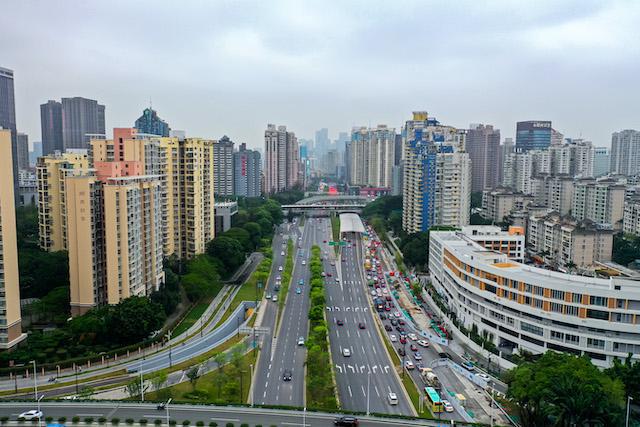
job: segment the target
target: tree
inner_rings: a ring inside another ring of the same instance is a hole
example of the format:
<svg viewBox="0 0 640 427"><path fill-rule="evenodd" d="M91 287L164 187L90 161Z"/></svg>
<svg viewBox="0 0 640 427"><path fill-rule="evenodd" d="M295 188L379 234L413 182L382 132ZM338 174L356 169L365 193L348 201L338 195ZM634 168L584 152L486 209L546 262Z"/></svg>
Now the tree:
<svg viewBox="0 0 640 427"><path fill-rule="evenodd" d="M126 299L111 308L106 319L106 324L108 332L109 340L116 344L125 345L141 341L149 336L151 332L155 331L161 328L166 317L162 308L145 297L132 296Z"/></svg>
<svg viewBox="0 0 640 427"><path fill-rule="evenodd" d="M236 227L232 227L221 235L222 236L231 238L237 240L242 246L245 252L251 252L252 250L251 239L248 231L242 228Z"/></svg>
<svg viewBox="0 0 640 427"><path fill-rule="evenodd" d="M134 397L140 395L141 393L141 384L139 380L137 379L132 379L126 386L126 390L130 397Z"/></svg>
<svg viewBox="0 0 640 427"><path fill-rule="evenodd" d="M623 363L616 358L612 366L605 371L611 378L620 380L625 385L626 395L631 396L635 402L640 401L640 361L632 362L632 353L630 353Z"/></svg>
<svg viewBox="0 0 640 427"><path fill-rule="evenodd" d="M263 233L261 227L258 223L254 222L248 222L242 226L249 233L252 244L253 249L257 248L260 244Z"/></svg>
<svg viewBox="0 0 640 427"><path fill-rule="evenodd" d="M193 367L187 371L186 375L188 378L191 384L193 392L194 391L195 391L198 379L199 379L199 366L195 366Z"/></svg>
<svg viewBox="0 0 640 427"><path fill-rule="evenodd" d="M165 370L159 370L151 379L152 385L155 391L158 391L163 388L166 383L168 379L168 376Z"/></svg>
<svg viewBox="0 0 640 427"><path fill-rule="evenodd" d="M482 207L482 203L483 193L482 191L478 191L480 192L475 192L471 193L471 208L480 208Z"/></svg>
<svg viewBox="0 0 640 427"><path fill-rule="evenodd" d="M478 213L473 213L472 215L471 213L470 224L473 225L492 225L493 221L489 219L486 219L483 217Z"/></svg>
<svg viewBox="0 0 640 427"><path fill-rule="evenodd" d="M224 275L228 276L238 268L244 261L245 257L244 255L245 251L241 243L237 240L224 234L217 237L207 244L207 254L210 256L220 260L224 267ZM247 230L241 230L243 231L248 234Z"/></svg>
<svg viewBox="0 0 640 427"><path fill-rule="evenodd" d="M218 398L220 398L222 384L224 384L224 366L227 361L227 353L221 352L214 355L213 360L215 361L217 368L217 373L214 379L216 383L218 392Z"/></svg>
<svg viewBox="0 0 640 427"><path fill-rule="evenodd" d="M414 233L407 236L401 243L401 250L404 256L404 260L407 265L419 268L426 266L428 262L429 240L429 232L422 232L420 233Z"/></svg>

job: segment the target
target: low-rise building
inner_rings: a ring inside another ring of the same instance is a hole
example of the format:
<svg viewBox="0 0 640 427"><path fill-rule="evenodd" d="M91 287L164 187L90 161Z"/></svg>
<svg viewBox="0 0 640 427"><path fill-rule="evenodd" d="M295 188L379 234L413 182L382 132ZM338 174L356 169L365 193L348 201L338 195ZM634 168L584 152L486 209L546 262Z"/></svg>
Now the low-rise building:
<svg viewBox="0 0 640 427"><path fill-rule="evenodd" d="M233 215L237 214L238 210L238 205L236 201L232 202L214 202L215 222L215 234L223 233L230 229Z"/></svg>
<svg viewBox="0 0 640 427"><path fill-rule="evenodd" d="M461 232L445 231L431 231L430 236L429 267L434 287L456 320L467 329L478 328L478 333L497 346L502 357L526 351L537 355L552 350L590 357L593 363L601 367L609 367L615 358L624 360L630 353L633 359L640 360L640 281L636 278L614 277L603 279L560 273L523 264L509 259L506 255L483 247Z"/></svg>
<svg viewBox="0 0 640 427"><path fill-rule="evenodd" d="M503 253L511 259L523 262L525 254L525 228L510 226L508 231L503 231L499 226L477 225L461 227L462 233L475 242L487 249Z"/></svg>
<svg viewBox="0 0 640 427"><path fill-rule="evenodd" d="M513 211L519 211L525 209L529 204L533 202L533 197L524 193L516 192L512 189L507 187L499 187L495 189L483 191L482 206L481 216L486 219L496 222L501 222Z"/></svg>

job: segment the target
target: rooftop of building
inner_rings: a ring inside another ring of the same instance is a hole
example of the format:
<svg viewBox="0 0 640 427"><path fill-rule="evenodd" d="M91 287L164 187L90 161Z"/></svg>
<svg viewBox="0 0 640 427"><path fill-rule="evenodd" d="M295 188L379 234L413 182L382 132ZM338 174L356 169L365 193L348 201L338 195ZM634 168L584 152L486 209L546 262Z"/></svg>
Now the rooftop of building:
<svg viewBox="0 0 640 427"><path fill-rule="evenodd" d="M349 232L360 233L365 233L365 228L358 214L351 213L344 213L340 215L340 234Z"/></svg>

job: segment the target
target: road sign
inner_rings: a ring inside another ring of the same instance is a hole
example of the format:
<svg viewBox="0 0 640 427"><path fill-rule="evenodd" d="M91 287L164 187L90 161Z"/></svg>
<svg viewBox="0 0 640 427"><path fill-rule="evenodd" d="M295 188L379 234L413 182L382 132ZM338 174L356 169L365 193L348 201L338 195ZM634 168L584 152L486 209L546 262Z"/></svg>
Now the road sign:
<svg viewBox="0 0 640 427"><path fill-rule="evenodd" d="M332 246L346 246L347 243L343 241L335 242L337 241L329 241L329 245Z"/></svg>

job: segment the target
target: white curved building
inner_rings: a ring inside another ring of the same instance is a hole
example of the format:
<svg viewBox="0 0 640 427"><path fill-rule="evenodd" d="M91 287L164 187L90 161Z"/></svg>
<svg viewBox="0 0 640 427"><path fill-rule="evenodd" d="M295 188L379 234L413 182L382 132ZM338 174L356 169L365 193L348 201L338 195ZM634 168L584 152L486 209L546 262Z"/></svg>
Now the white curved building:
<svg viewBox="0 0 640 427"><path fill-rule="evenodd" d="M523 350L538 354L550 350L588 355L597 366L608 367L615 357L625 359L630 352L635 359L640 359L640 279L624 277L601 279L559 273L519 263L510 259L505 255L485 248L460 232L431 231L430 236L430 249L429 268L435 288L463 325L470 330L475 323L481 335L485 333L503 354Z"/></svg>

